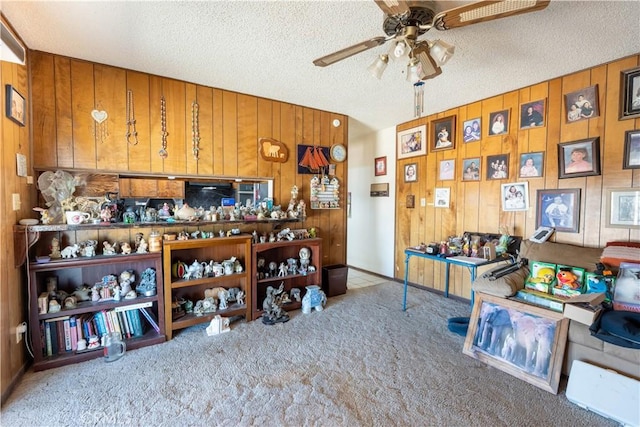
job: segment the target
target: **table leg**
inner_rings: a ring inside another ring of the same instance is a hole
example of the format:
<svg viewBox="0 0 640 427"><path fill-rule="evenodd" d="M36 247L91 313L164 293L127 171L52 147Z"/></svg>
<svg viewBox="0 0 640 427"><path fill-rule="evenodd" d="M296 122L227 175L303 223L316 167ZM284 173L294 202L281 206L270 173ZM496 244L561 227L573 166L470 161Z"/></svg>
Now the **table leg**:
<svg viewBox="0 0 640 427"><path fill-rule="evenodd" d="M406 301L407 293L408 281L408 277L409 261L410 255L406 254L405 261L405 268L404 285L403 306L403 311L406 311Z"/></svg>
<svg viewBox="0 0 640 427"><path fill-rule="evenodd" d="M448 298L449 292L449 283L450 269L450 265L447 261L446 263L445 276L445 290L444 294L445 298Z"/></svg>
<svg viewBox="0 0 640 427"><path fill-rule="evenodd" d="M477 267L473 267L470 269L471 281L471 295L470 302L472 308L474 304L474 292L472 287L476 277L477 273Z"/></svg>

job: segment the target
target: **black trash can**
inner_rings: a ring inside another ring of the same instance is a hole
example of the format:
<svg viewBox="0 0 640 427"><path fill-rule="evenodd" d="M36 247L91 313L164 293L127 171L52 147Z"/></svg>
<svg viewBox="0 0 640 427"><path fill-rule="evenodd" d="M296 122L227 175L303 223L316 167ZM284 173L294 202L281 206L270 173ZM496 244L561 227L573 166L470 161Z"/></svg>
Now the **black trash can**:
<svg viewBox="0 0 640 427"><path fill-rule="evenodd" d="M341 264L324 266L322 269L322 288L328 298L338 295L345 294L347 289L347 284L348 266Z"/></svg>

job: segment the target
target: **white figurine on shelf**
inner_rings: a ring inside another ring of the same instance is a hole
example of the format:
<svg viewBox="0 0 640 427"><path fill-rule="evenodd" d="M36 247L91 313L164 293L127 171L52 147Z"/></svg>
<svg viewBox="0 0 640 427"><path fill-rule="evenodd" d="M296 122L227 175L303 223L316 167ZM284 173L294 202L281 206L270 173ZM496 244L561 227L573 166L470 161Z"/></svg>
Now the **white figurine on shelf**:
<svg viewBox="0 0 640 427"><path fill-rule="evenodd" d="M141 238L137 248L136 253L142 254L148 252L148 245L145 239L143 238Z"/></svg>
<svg viewBox="0 0 640 427"><path fill-rule="evenodd" d="M112 255L116 254L116 247L115 243L111 243L105 240L103 243L103 255Z"/></svg>
<svg viewBox="0 0 640 427"><path fill-rule="evenodd" d="M281 262L279 266L278 276L281 277L286 276L287 271L287 267L285 263L283 262Z"/></svg>
<svg viewBox="0 0 640 427"><path fill-rule="evenodd" d="M124 255L130 255L132 250L130 244L126 242L123 242L120 244L121 252Z"/></svg>
<svg viewBox="0 0 640 427"><path fill-rule="evenodd" d="M62 258L75 258L77 257L80 250L80 246L78 244L74 244L66 247L61 251L61 254Z"/></svg>
<svg viewBox="0 0 640 427"><path fill-rule="evenodd" d="M242 305L246 304L245 303L245 293L243 290L239 290L236 296L236 300L237 304Z"/></svg>

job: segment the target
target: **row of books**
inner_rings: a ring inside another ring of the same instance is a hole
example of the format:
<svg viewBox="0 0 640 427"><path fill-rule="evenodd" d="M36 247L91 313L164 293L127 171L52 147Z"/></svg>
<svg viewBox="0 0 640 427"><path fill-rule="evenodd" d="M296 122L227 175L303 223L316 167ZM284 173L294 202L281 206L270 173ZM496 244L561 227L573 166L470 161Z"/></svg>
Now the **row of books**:
<svg viewBox="0 0 640 427"><path fill-rule="evenodd" d="M125 339L143 336L148 324L159 334L160 329L154 314L150 309L151 303L142 303L76 316L63 316L44 320L41 324L41 330L43 347L42 351L44 356L50 356L77 351L77 341L84 339L88 342L91 335L100 337L111 332L118 332Z"/></svg>

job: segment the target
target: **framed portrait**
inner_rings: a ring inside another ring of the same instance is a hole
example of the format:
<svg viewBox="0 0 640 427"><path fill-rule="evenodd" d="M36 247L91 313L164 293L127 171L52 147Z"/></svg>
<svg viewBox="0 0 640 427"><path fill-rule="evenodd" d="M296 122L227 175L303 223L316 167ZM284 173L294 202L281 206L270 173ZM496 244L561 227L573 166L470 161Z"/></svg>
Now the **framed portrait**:
<svg viewBox="0 0 640 427"><path fill-rule="evenodd" d="M455 122L456 116L451 116L444 118L431 121L432 135L431 151L446 150L455 148Z"/></svg>
<svg viewBox="0 0 640 427"><path fill-rule="evenodd" d="M481 118L477 118L469 120L463 122L463 140L465 143L477 141L481 140Z"/></svg>
<svg viewBox="0 0 640 427"><path fill-rule="evenodd" d="M502 211L526 211L529 207L529 199L528 182L519 182L517 183L507 183L501 185L502 207Z"/></svg>
<svg viewBox="0 0 640 427"><path fill-rule="evenodd" d="M415 208L415 195L407 195L406 198L406 208Z"/></svg>
<svg viewBox="0 0 640 427"><path fill-rule="evenodd" d="M383 157L379 157L375 158L374 166L375 168L375 176L383 176L387 174L387 157L385 156Z"/></svg>
<svg viewBox="0 0 640 427"><path fill-rule="evenodd" d="M509 117L510 109L494 112L489 114L489 125L488 134L491 136L496 135L500 135L508 133L509 127Z"/></svg>
<svg viewBox="0 0 640 427"><path fill-rule="evenodd" d="M623 163L623 169L636 169L640 168L640 130L633 130L631 131L626 131L625 136L624 156Z"/></svg>
<svg viewBox="0 0 640 427"><path fill-rule="evenodd" d="M434 188L434 207L439 208L449 208L450 204L450 188Z"/></svg>
<svg viewBox="0 0 640 427"><path fill-rule="evenodd" d="M467 333L463 348L463 353L545 390L557 395L567 337L569 320L561 313L509 299L502 298L477 292L475 298Z"/></svg>
<svg viewBox="0 0 640 427"><path fill-rule="evenodd" d="M544 152L533 152L529 153L521 153L520 158L519 167L520 165L519 174L519 178L529 178L542 177L544 169Z"/></svg>
<svg viewBox="0 0 640 427"><path fill-rule="evenodd" d="M404 166L404 182L417 182L417 173L418 167L417 163L409 163Z"/></svg>
<svg viewBox="0 0 640 427"><path fill-rule="evenodd" d="M599 137L558 144L558 164L559 178L567 178L587 176L595 176L600 175L600 150Z"/></svg>
<svg viewBox="0 0 640 427"><path fill-rule="evenodd" d="M501 154L497 155L487 156L486 173L486 179L489 180L504 179L508 178L509 174L509 154Z"/></svg>
<svg viewBox="0 0 640 427"><path fill-rule="evenodd" d="M6 84L6 115L7 117L21 126L25 126L26 106L26 100L12 85Z"/></svg>
<svg viewBox="0 0 640 427"><path fill-rule="evenodd" d="M547 189L543 190L537 190L536 227L552 227L558 232L566 232L577 233L579 229L580 197L580 189Z"/></svg>
<svg viewBox="0 0 640 427"><path fill-rule="evenodd" d="M524 103L520 105L520 129L526 129L545 126L545 99L536 101Z"/></svg>
<svg viewBox="0 0 640 427"><path fill-rule="evenodd" d="M621 98L620 115L620 119L627 119L640 117L640 67L621 72L621 89L620 94Z"/></svg>
<svg viewBox="0 0 640 427"><path fill-rule="evenodd" d="M481 165L481 158L469 158L463 160L462 177L462 181L480 181Z"/></svg>
<svg viewBox="0 0 640 427"><path fill-rule="evenodd" d="M426 124L399 132L397 134L398 159L424 155L427 153L426 147L427 141L427 129Z"/></svg>
<svg viewBox="0 0 640 427"><path fill-rule="evenodd" d="M439 180L455 180L455 159L449 159L440 161L439 166Z"/></svg>
<svg viewBox="0 0 640 427"><path fill-rule="evenodd" d="M607 190L607 216L606 220L607 227L620 228L636 229L640 228L640 189L624 188L611 188Z"/></svg>
<svg viewBox="0 0 640 427"><path fill-rule="evenodd" d="M565 95L566 120L568 123L587 119L599 116L598 97L598 86L594 85L583 89L566 94Z"/></svg>

